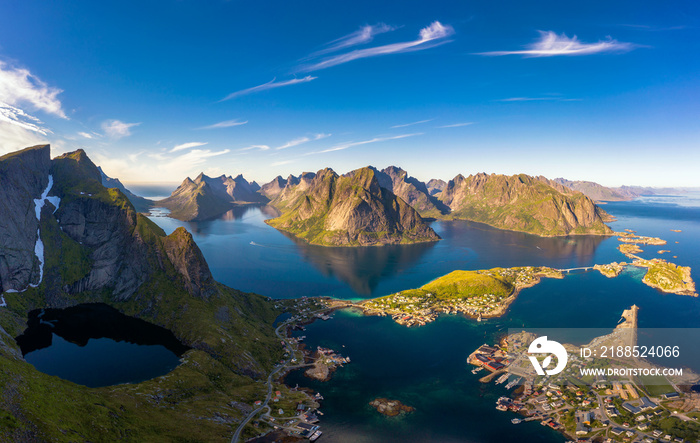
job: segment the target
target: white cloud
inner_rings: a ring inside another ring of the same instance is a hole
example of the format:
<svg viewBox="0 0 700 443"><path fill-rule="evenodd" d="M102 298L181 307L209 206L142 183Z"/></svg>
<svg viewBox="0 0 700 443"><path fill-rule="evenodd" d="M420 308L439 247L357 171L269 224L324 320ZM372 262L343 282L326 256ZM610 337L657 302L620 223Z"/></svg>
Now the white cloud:
<svg viewBox="0 0 700 443"><path fill-rule="evenodd" d="M93 139L93 135L90 134L85 132L78 132L77 134L85 138L89 139Z"/></svg>
<svg viewBox="0 0 700 443"><path fill-rule="evenodd" d="M120 155L112 157L113 153L108 151L97 152L90 152L91 157L106 170L110 171L110 176L117 177L126 182L131 181L143 181L145 177L149 181L169 183L178 182L187 176L194 177L204 169L210 170L218 165L211 165L208 160L230 153L229 149L215 151L207 149L193 149L187 152L173 154L167 151L151 153L143 151L129 155Z"/></svg>
<svg viewBox="0 0 700 443"><path fill-rule="evenodd" d="M327 44L327 47L321 50L315 52L307 58L311 58L350 47L359 45L371 42L375 35L395 30L395 28L382 23L375 25L367 25L352 33L334 40Z"/></svg>
<svg viewBox="0 0 700 443"><path fill-rule="evenodd" d="M271 166L275 167L276 166L280 166L292 163L293 163L297 160L286 160L282 161L278 161L271 164Z"/></svg>
<svg viewBox="0 0 700 443"><path fill-rule="evenodd" d="M433 119L426 119L428 120L423 120L410 123L391 126L392 129L399 128L401 128L415 125L420 124L426 123L435 120Z"/></svg>
<svg viewBox="0 0 700 443"><path fill-rule="evenodd" d="M247 147L239 149L239 151L247 151L256 150L265 151L270 150L270 147L267 145L252 145Z"/></svg>
<svg viewBox="0 0 700 443"><path fill-rule="evenodd" d="M171 153L196 147L203 146L207 144L207 142L188 142L190 143L186 143L174 146L170 151Z"/></svg>
<svg viewBox="0 0 700 443"><path fill-rule="evenodd" d="M401 139L414 136L423 135L423 133L414 133L410 134L405 134L394 136L381 137L377 137L373 138L373 139L355 142L348 142L336 145L330 148L320 151L310 152L304 155L319 154L338 151L347 149L351 147L386 141L393 140Z"/></svg>
<svg viewBox="0 0 700 443"><path fill-rule="evenodd" d="M315 63L299 68L303 72L309 72L327 68L359 59L383 55L428 49L448 41L444 40L453 34L454 30L451 26L442 24L438 21L434 21L428 27L421 29L418 39L411 41L391 44L363 49L355 50L342 54L328 57Z"/></svg>
<svg viewBox="0 0 700 443"><path fill-rule="evenodd" d="M198 128L199 129L206 129L204 130L212 129L216 129L232 127L237 126L244 125L248 123L248 121L230 120L226 120L228 121L224 121L214 124Z"/></svg>
<svg viewBox="0 0 700 443"><path fill-rule="evenodd" d="M569 38L564 34L559 35L552 31L539 31L541 39L529 45L526 50L508 51L497 51L478 53L481 55L493 56L512 55L522 55L532 57L567 56L588 55L606 52L626 52L635 48L635 44L620 42L609 37L604 41L599 41L596 43L581 43L576 36Z"/></svg>
<svg viewBox="0 0 700 443"><path fill-rule="evenodd" d="M131 135L131 128L139 125L142 123L125 123L121 121L117 120L108 120L103 122L101 126L107 136L114 139L119 139Z"/></svg>
<svg viewBox="0 0 700 443"><path fill-rule="evenodd" d="M449 125L438 126L438 128L450 128L461 127L471 125L475 123L473 122L461 122L463 123L447 124Z"/></svg>
<svg viewBox="0 0 700 443"><path fill-rule="evenodd" d="M290 141L281 146L274 148L277 150L281 150L300 145L311 141L315 141L320 140L324 138L330 137L331 134L318 133L311 137L301 137Z"/></svg>
<svg viewBox="0 0 700 443"><path fill-rule="evenodd" d="M221 100L219 101L224 101L236 98L241 96L276 88L292 85L300 83L310 82L318 77L307 76L298 80L297 78L293 79L284 81L277 81L274 77L272 81L253 87L234 92L230 94Z"/></svg>
<svg viewBox="0 0 700 443"><path fill-rule="evenodd" d="M27 69L11 66L4 61L0 61L0 101L12 106L28 105L33 109L40 110L67 120L67 117L64 112L60 100L56 97L63 91L57 88L50 87L44 82L32 74Z"/></svg>

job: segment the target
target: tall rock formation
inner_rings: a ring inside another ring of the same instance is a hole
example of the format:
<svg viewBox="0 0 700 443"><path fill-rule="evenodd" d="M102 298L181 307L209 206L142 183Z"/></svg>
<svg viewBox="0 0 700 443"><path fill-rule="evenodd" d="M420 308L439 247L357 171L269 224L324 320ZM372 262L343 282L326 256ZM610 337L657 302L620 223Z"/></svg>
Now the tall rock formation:
<svg viewBox="0 0 700 443"><path fill-rule="evenodd" d="M376 170L368 167L359 169L341 177L332 170L327 168L315 174L302 174L298 184L292 186L288 185L271 203L284 212L281 217L266 221L272 226L291 233L313 244L347 246L360 246L422 242L439 240L437 234L427 225L413 208L389 191L379 185Z"/></svg>

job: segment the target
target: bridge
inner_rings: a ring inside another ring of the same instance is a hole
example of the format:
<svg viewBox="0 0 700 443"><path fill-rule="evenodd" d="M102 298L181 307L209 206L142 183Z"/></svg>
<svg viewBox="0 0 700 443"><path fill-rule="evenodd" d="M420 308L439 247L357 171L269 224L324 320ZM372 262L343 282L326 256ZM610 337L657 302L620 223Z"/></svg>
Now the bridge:
<svg viewBox="0 0 700 443"><path fill-rule="evenodd" d="M563 272L568 273L572 271L581 270L587 271L592 270L595 268L592 266L588 267L580 267L565 269L559 269L560 272Z"/></svg>

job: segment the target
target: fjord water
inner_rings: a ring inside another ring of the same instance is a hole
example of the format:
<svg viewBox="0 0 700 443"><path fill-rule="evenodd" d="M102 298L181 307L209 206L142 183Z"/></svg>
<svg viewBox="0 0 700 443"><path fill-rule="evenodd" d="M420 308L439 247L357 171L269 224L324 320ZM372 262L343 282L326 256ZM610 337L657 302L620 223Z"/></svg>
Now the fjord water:
<svg viewBox="0 0 700 443"><path fill-rule="evenodd" d="M34 310L29 313L28 328L16 339L26 360L42 372L90 387L108 386L124 383L136 383L167 374L179 364L179 358L188 348L182 345L170 331L142 320L127 316L104 304L85 304L63 309Z"/></svg>
<svg viewBox="0 0 700 443"><path fill-rule="evenodd" d="M697 298L662 293L641 283L643 270L630 268L612 280L596 272L573 272L561 280L544 280L535 287L524 290L503 317L480 322L460 316L441 316L437 321L420 328L404 328L386 317L366 317L350 311L339 311L331 321L318 321L306 327L307 346L329 346L352 358L352 363L336 371L331 381L323 383L308 379L299 371L286 376L287 384L310 387L324 394L322 423L325 441L388 442L419 441L466 442L558 442L566 440L559 434L534 422L514 425L509 422L516 415L495 411L495 400L507 392L503 386L480 384L465 359L480 344L493 342L510 327L549 328L614 328L624 310L633 304L639 305L639 327L699 328L700 324L700 303ZM415 287L456 269L484 269L497 266L544 265L560 268L572 268L627 259L615 249L619 243L614 237L541 238L519 233L501 231L468 222L435 222L432 226L444 240L433 244L372 248L321 248L294 241L262 222L274 213L265 208L238 208L220 219L207 222L185 223L162 217L151 218L168 232L183 225L194 235L217 279L236 288L279 298L324 295L355 299L373 297ZM699 282L698 268L700 255L700 198L688 195L681 197L656 197L606 204L604 208L619 219L610 225L614 230L632 229L643 235L658 236L669 241L665 246L644 247L644 258L663 257L681 265L693 266L693 278ZM411 414L394 418L382 417L367 404L377 397L395 398L417 409ZM661 248L672 252L658 255Z"/></svg>

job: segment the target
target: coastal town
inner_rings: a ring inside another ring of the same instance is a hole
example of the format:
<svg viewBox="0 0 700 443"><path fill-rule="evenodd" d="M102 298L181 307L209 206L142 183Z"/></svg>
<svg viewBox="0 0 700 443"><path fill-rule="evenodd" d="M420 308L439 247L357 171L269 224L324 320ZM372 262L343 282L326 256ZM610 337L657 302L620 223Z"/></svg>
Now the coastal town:
<svg viewBox="0 0 700 443"><path fill-rule="evenodd" d="M568 344L569 364L562 374L538 379L524 351L536 336L525 333L510 335L497 345L483 344L466 359L483 383L494 383L512 393L500 397L495 406L498 410L519 413L511 420L514 424L536 420L576 441L617 442L694 442L700 433L700 393L683 388L689 381L668 379L661 383L646 384L640 379L580 378L580 368L625 367L629 362L581 356L577 347ZM659 238L638 236L633 231L618 233L619 250L631 260L571 269L559 269L531 266L470 271L454 271L419 288L406 290L387 296L356 302L325 297L304 298L282 302L291 314L278 328L285 358L275 367L277 379L291 370L303 369L305 376L320 381L328 381L335 371L350 363L351 359L330 348L317 346L314 350L305 347L305 325L318 320L330 320L335 310L348 308L361 310L365 315L389 316L397 323L408 327L425 325L434 321L442 314L461 314L480 321L503 315L522 290L536 285L544 278L560 279L573 270L595 270L609 278L616 278L629 266L648 268L642 282L665 292L697 296L689 267L682 267L658 258L645 259L635 254L643 253L640 245L664 245L665 241ZM314 441L322 435L319 420L322 394L297 387L291 389L278 381L274 393L269 399L256 402L260 414L249 425L256 429L250 433L265 434L259 442L275 441L278 436ZM595 338L589 345L630 343L636 339L637 308L633 307L623 313L623 320L611 335ZM377 398L368 403L379 413L390 417L413 412L413 408L395 400Z"/></svg>
<svg viewBox="0 0 700 443"><path fill-rule="evenodd" d="M440 313L453 314L460 313L479 320L503 315L522 289L534 286L544 278L563 278L563 273L552 268L529 267L495 268L487 270L469 271L454 271L418 289L404 291L391 295L354 304L367 315L391 316L394 321L404 326L422 326L435 320Z"/></svg>
<svg viewBox="0 0 700 443"><path fill-rule="evenodd" d="M611 377L586 378L581 376L581 368L627 367L629 359L602 359L591 357L583 358L578 347L565 345L568 355L568 366L563 372L554 376L538 376L526 356L528 347L537 334L523 332L506 336L499 345L482 345L468 357L468 363L474 366L473 374L483 371L488 375L480 378L480 382L488 383L495 379L496 385L506 383L505 390L514 389L512 393L500 397L494 406L500 411L509 411L519 414L510 421L515 424L533 420L562 433L572 440L582 442L695 442L700 434L700 394L687 388L699 379L696 374L685 374L683 379L646 380L638 377L615 379ZM606 346L633 343L636 339L637 306L623 312L623 321L611 334L594 339L588 346Z"/></svg>

